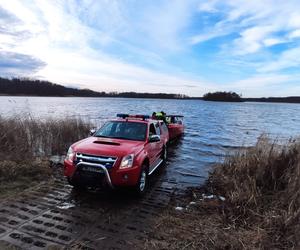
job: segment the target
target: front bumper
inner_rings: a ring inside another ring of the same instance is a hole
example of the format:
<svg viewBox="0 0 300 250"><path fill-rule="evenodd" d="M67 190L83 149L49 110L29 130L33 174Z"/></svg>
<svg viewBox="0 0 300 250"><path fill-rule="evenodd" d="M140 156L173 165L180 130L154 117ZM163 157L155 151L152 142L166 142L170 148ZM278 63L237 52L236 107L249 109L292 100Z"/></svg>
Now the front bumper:
<svg viewBox="0 0 300 250"><path fill-rule="evenodd" d="M111 180L109 173L106 167L98 163L79 162L76 166L76 169L80 168L82 166L88 166L100 168L103 172L107 183L109 186L109 187L113 189L114 187Z"/></svg>
<svg viewBox="0 0 300 250"><path fill-rule="evenodd" d="M101 173L93 172L89 172L90 176L97 176L101 175L109 187L113 189L118 186L133 186L137 184L139 178L140 172L140 167L136 165L130 168L124 169L120 169L115 166L109 169L108 169L103 165L96 163L80 162L75 165L75 164L67 160L64 163L64 175L72 179L77 178L80 182L81 175L77 172L82 171L82 168L90 167L101 170Z"/></svg>

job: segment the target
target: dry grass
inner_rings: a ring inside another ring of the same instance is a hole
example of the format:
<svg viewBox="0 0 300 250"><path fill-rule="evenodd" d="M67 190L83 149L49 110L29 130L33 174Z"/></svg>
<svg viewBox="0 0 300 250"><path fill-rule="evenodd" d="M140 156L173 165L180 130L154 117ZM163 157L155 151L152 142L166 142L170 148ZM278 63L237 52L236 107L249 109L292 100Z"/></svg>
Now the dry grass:
<svg viewBox="0 0 300 250"><path fill-rule="evenodd" d="M13 161L0 161L0 198L4 198L10 196L12 196L27 188L32 187L38 184L42 181L51 181L52 171L49 165L49 161L43 160L36 160L32 162L19 162L17 163Z"/></svg>
<svg viewBox="0 0 300 250"><path fill-rule="evenodd" d="M215 199L201 200L203 189L195 189L190 191L185 203L193 200L197 203L184 212L175 212L173 208L158 220L157 227L146 244L146 248L167 249L298 249L300 241L300 142L292 141L283 146L279 146L274 142L263 136L259 140L256 146L239 152L233 156L228 157L224 163L214 168L207 183L205 191L227 197L225 202Z"/></svg>
<svg viewBox="0 0 300 250"><path fill-rule="evenodd" d="M300 143L295 141L289 143L283 146L279 146L274 142L263 136L259 140L256 147L241 152L232 157L227 159L225 163L215 169L211 175L210 184L212 188L212 192L222 194L227 197L230 204L225 211L225 215L228 223L245 228L250 228L256 231L257 244L261 248L269 247L274 248L293 248L299 240L300 224Z"/></svg>
<svg viewBox="0 0 300 250"><path fill-rule="evenodd" d="M74 142L87 136L89 131L92 126L91 124L80 119L73 118L69 118L65 120L58 120L50 119L43 121L29 117L25 118L16 117L14 118L6 118L0 117L0 156L3 161L4 159L17 161L21 160L34 158L37 156L41 156L60 155L65 154L69 146Z"/></svg>
<svg viewBox="0 0 300 250"><path fill-rule="evenodd" d="M30 117L24 118L17 117L13 118L6 118L0 117L0 197L13 194L25 188L33 186L43 180L48 180L51 176L51 171L48 157L52 155L61 155L65 154L69 146L74 142L87 136L89 131L92 126L91 124L80 119L75 119L57 120L49 119L43 121Z"/></svg>

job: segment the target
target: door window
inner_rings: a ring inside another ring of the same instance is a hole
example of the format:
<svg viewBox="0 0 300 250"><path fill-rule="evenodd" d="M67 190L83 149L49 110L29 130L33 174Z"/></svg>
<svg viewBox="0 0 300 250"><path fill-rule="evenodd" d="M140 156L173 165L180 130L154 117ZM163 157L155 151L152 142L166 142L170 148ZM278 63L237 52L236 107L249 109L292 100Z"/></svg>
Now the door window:
<svg viewBox="0 0 300 250"><path fill-rule="evenodd" d="M165 123L163 122L160 123L162 131L165 133L169 132L168 131L168 129Z"/></svg>
<svg viewBox="0 0 300 250"><path fill-rule="evenodd" d="M156 130L153 123L151 124L150 125L149 132L149 136L152 136L157 134L156 131Z"/></svg>
<svg viewBox="0 0 300 250"><path fill-rule="evenodd" d="M156 123L155 126L157 136L158 135L162 134L161 133L159 123Z"/></svg>

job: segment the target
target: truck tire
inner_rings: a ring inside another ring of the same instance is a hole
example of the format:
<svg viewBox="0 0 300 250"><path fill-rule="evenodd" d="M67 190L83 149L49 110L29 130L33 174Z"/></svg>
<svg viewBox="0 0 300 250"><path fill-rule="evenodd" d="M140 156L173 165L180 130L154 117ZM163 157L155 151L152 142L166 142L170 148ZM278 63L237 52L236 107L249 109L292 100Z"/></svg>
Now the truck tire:
<svg viewBox="0 0 300 250"><path fill-rule="evenodd" d="M138 182L134 189L135 193L138 197L142 197L145 193L147 189L148 185L148 169L146 164L144 164L143 163L142 168Z"/></svg>

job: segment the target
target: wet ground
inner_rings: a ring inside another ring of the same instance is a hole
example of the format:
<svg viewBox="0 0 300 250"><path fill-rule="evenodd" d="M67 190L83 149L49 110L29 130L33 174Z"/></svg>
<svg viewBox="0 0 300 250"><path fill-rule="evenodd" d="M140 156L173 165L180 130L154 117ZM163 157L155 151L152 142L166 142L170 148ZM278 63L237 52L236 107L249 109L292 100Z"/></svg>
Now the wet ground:
<svg viewBox="0 0 300 250"><path fill-rule="evenodd" d="M188 185L200 185L205 179L201 176L189 176L188 170L181 174L187 178L175 178L173 165L182 144L183 137L169 144L168 161L154 172L150 179L150 184L147 192L143 198L137 198L128 190L119 190L115 191L105 190L89 190L79 191L72 188L63 177L62 157L52 157L54 172L54 179L41 184L25 191L16 197L0 201L0 249L70 249L141 249L144 245L147 232L153 231L154 220L169 204L173 194L183 192Z"/></svg>
<svg viewBox="0 0 300 250"><path fill-rule="evenodd" d="M66 249L76 247L80 249L141 249L144 243L144 237L153 224L153 218L161 213L168 205L172 195L178 187L177 182L166 178L166 172L167 164L154 174L151 179L151 184L147 193L142 199L135 198L129 191L110 192L106 190L97 190L75 191L64 179L59 168L54 180L49 184L45 183L23 192L20 196L0 202L0 250L13 246L17 249Z"/></svg>

